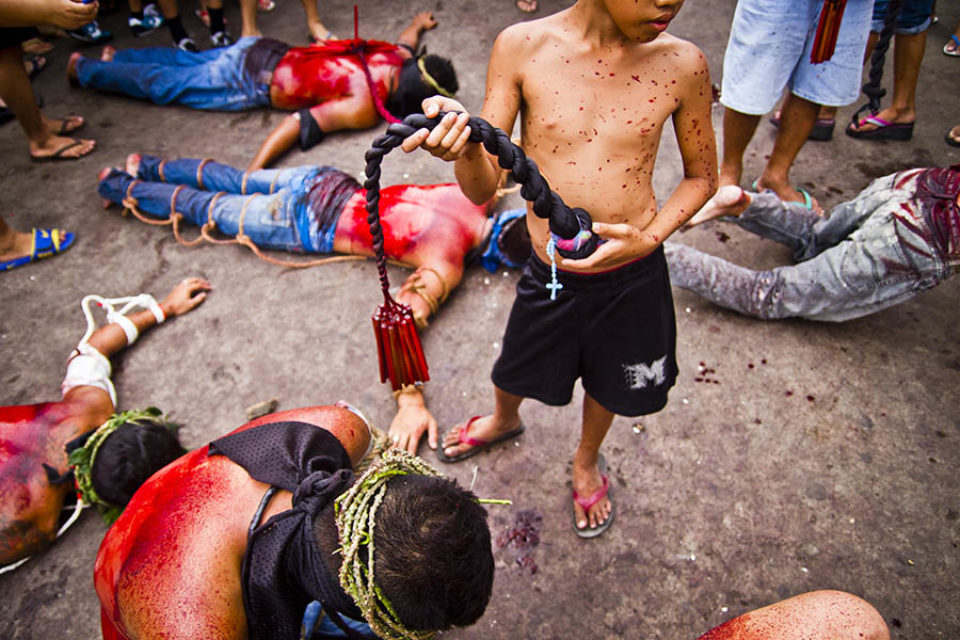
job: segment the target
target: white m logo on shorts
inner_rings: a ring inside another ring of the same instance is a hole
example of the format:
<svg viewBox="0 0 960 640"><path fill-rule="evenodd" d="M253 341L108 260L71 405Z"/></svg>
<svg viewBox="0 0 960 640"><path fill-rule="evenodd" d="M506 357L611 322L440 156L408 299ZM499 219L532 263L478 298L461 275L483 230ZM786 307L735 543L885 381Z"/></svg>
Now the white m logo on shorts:
<svg viewBox="0 0 960 640"><path fill-rule="evenodd" d="M645 389L650 381L655 386L665 383L665 373L666 355L654 361L649 365L642 363L628 365L624 365L624 370L626 377L627 384L630 389Z"/></svg>

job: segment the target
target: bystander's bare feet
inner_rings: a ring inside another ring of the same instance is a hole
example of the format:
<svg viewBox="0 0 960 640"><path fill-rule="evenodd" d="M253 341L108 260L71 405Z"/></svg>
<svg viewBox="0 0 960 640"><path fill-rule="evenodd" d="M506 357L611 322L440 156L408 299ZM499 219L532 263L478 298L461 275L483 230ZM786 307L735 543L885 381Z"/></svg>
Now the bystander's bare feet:
<svg viewBox="0 0 960 640"><path fill-rule="evenodd" d="M88 139L77 139L56 135L50 135L42 142L30 141L30 154L33 161L56 160L75 160L90 154L96 148L96 141Z"/></svg>
<svg viewBox="0 0 960 640"><path fill-rule="evenodd" d="M79 86L77 71L76 70L77 62L84 56L79 52L74 52L69 56L66 71L67 79L72 86Z"/></svg>
<svg viewBox="0 0 960 640"><path fill-rule="evenodd" d="M441 448L447 457L456 458L478 447L486 449L486 445L478 445L460 442L460 431L469 427L468 435L469 439L492 444L499 438L517 429L521 423L518 415L512 422L505 422L498 424L494 419L494 415L487 415L456 426L448 430L441 444Z"/></svg>
<svg viewBox="0 0 960 640"><path fill-rule="evenodd" d="M685 225L691 227L721 216L739 216L749 205L751 201L750 195L737 185L726 185L719 188L717 192L705 204Z"/></svg>
<svg viewBox="0 0 960 640"><path fill-rule="evenodd" d="M792 186L788 183L771 180L766 176L763 176L754 182L754 189L757 193L764 191L773 191L783 202L798 203L810 209L821 216L825 213L822 207L817 200L804 190L800 190Z"/></svg>

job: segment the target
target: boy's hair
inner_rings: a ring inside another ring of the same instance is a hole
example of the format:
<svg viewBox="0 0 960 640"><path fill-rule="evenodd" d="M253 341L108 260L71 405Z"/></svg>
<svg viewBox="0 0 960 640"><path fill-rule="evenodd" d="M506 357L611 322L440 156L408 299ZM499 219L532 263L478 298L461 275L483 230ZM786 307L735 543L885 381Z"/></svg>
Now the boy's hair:
<svg viewBox="0 0 960 640"><path fill-rule="evenodd" d="M108 436L99 447L91 472L91 479L95 490L101 498L112 505L123 506L128 503L138 488L154 473L185 453L176 436L166 426L148 421L130 421Z"/></svg>
<svg viewBox="0 0 960 640"><path fill-rule="evenodd" d="M386 103L387 110L400 120L413 113L422 113L422 101L441 92L424 78L418 64L422 64L424 69L443 91L453 96L459 88L456 72L451 60L432 54L409 58L404 61L399 74L397 87Z"/></svg>
<svg viewBox="0 0 960 640"><path fill-rule="evenodd" d="M486 511L477 501L476 497L450 480L420 475L403 475L390 479L377 515L375 554L375 581L390 601L400 621L409 629L440 630L472 624L482 616L491 595L494 573L494 564Z"/></svg>

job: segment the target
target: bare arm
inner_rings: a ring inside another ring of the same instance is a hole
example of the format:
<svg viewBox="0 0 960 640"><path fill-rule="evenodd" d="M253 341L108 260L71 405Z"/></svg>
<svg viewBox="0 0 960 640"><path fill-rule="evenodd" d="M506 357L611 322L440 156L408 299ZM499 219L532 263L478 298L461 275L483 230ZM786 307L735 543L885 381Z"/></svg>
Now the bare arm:
<svg viewBox="0 0 960 640"><path fill-rule="evenodd" d="M489 201L496 193L501 172L495 158L488 154L479 143L467 142L471 131L467 125L469 115L464 107L457 101L439 96L435 96L424 101L423 108L425 116L434 117L441 111L461 111L461 115L449 114L430 133L425 129L416 132L407 138L400 147L407 153L418 147L424 148L434 155L448 161L455 161L455 174L463 192L475 205ZM481 117L494 126L508 132L512 131L521 104L521 91L510 61L516 54L513 32L509 29L499 35L494 45L488 68L486 91Z"/></svg>
<svg viewBox="0 0 960 640"><path fill-rule="evenodd" d="M405 45L415 50L418 46L420 37L423 32L436 27L437 23L433 16L432 12L421 12L415 16L408 25L398 36L396 40L397 44Z"/></svg>
<svg viewBox="0 0 960 640"><path fill-rule="evenodd" d="M4 0L0 5L0 27L18 27L48 24L67 29L75 29L88 23L96 17L99 5L95 2L90 4L85 4L72 0Z"/></svg>
<svg viewBox="0 0 960 640"><path fill-rule="evenodd" d="M246 171L251 171L268 167L295 144L298 138L300 127L299 114L295 113L284 118L278 126L271 131L248 166Z"/></svg>
<svg viewBox="0 0 960 640"><path fill-rule="evenodd" d="M196 277L192 277L184 280L175 287L159 305L167 319L187 313L203 302L211 286L206 280ZM87 342L107 358L120 351L127 346L127 336L118 324L112 323L96 330ZM141 333L157 325L157 319L150 310L143 310L132 314L128 317Z"/></svg>
<svg viewBox="0 0 960 640"><path fill-rule="evenodd" d="M324 134L345 129L365 129L376 125L379 118L370 96L365 80L362 76L351 81L351 94L316 105L309 110L311 115ZM248 170L260 169L269 166L298 141L301 124L299 113L294 113L284 119L268 136L249 165Z"/></svg>

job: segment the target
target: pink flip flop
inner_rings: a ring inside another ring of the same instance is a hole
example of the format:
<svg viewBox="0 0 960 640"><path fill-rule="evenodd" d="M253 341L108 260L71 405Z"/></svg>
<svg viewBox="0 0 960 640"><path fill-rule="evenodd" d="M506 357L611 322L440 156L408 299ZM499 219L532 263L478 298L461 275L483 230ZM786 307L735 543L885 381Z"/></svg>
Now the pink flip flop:
<svg viewBox="0 0 960 640"><path fill-rule="evenodd" d="M471 437L467 435L469 429L472 424L482 416L477 415L470 418L467 422L460 430L458 434L458 443L470 445L472 448L458 455L452 456L445 454L443 447L437 448L437 457L442 461L448 463L453 463L461 461L489 448L493 445L519 435L525 430L525 425L521 423L518 427L492 440L488 441Z"/></svg>
<svg viewBox="0 0 960 640"><path fill-rule="evenodd" d="M603 486L593 494L587 497L581 497L574 489L572 493L573 501L586 512L593 506L609 493L609 481L608 476L604 473L606 466L604 458L601 455L598 465L600 469ZM615 506L611 500L611 510L606 520L600 526L581 528L577 526L577 518L575 510L572 511L573 519L573 529L580 538L588 539L597 537L606 531L612 523L615 513Z"/></svg>

